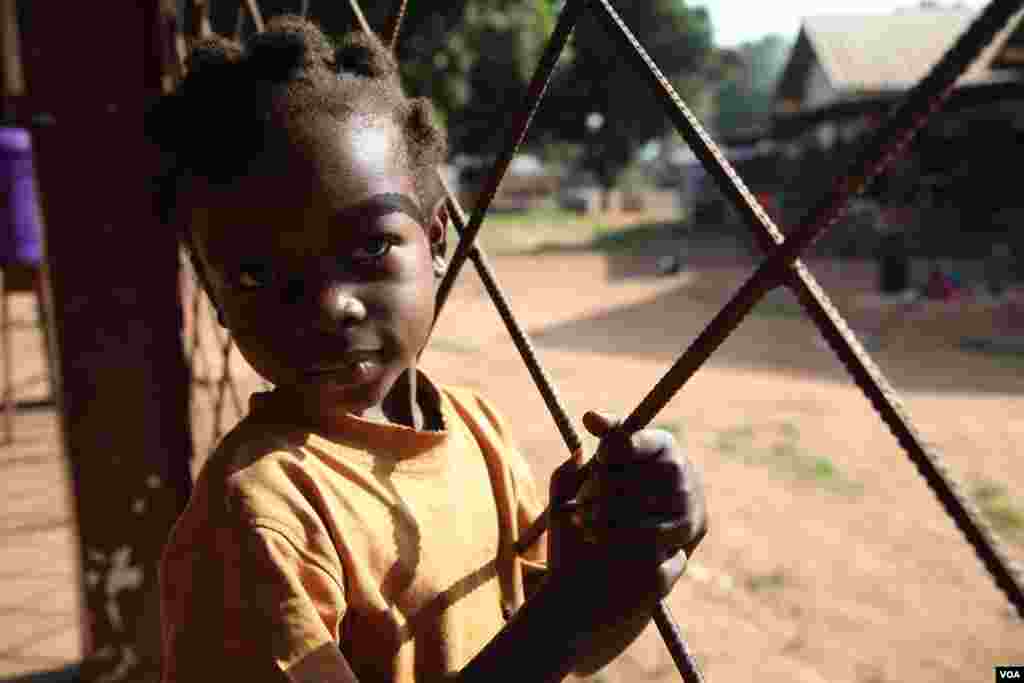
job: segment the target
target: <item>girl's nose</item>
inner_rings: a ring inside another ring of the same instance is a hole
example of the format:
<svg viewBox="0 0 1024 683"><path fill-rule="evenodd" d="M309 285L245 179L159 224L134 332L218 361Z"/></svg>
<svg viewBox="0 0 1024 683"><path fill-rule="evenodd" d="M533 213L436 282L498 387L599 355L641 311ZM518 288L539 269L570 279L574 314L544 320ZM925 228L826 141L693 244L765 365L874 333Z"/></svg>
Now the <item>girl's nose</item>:
<svg viewBox="0 0 1024 683"><path fill-rule="evenodd" d="M356 323L366 318L367 312L365 305L346 288L334 283L325 283L320 289L318 302L320 318L325 325L333 326Z"/></svg>

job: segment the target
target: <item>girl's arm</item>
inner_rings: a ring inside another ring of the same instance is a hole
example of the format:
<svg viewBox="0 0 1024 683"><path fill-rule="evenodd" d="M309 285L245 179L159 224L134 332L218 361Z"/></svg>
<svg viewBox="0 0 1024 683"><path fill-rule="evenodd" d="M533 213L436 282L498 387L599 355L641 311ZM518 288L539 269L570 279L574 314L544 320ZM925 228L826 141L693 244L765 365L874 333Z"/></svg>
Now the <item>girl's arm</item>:
<svg viewBox="0 0 1024 683"><path fill-rule="evenodd" d="M521 680L547 683L563 680L571 671L591 668L607 645L605 638L622 641L625 626L641 621L645 624L658 601L668 594L675 579L682 573L685 555L678 553L659 566L630 551L644 549L619 547L613 556L606 552L593 555L593 562L549 574L534 594L499 633L459 674L457 683L479 683L497 680ZM635 636L622 643L623 649ZM603 628L607 625L615 625L610 631ZM606 663L598 662L594 670ZM608 661L619 653L614 651Z"/></svg>
<svg viewBox="0 0 1024 683"><path fill-rule="evenodd" d="M349 664L337 645L333 643L328 643L308 655L288 671L289 679L295 683L360 683Z"/></svg>

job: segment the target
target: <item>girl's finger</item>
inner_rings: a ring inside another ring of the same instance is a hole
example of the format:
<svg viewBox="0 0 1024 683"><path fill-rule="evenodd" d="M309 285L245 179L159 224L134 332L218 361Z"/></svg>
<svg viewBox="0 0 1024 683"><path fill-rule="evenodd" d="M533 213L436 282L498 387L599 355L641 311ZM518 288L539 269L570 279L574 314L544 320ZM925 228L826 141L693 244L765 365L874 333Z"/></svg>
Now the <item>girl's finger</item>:
<svg viewBox="0 0 1024 683"><path fill-rule="evenodd" d="M607 413L593 411L589 411L583 415L583 423L588 432L597 437L602 437L609 431L619 424L620 420Z"/></svg>
<svg viewBox="0 0 1024 683"><path fill-rule="evenodd" d="M602 473L604 486L615 495L622 496L644 495L673 496L685 495L688 491L685 471L677 463L656 460L620 467L605 468Z"/></svg>
<svg viewBox="0 0 1024 683"><path fill-rule="evenodd" d="M550 482L549 495L553 504L560 504L574 497L577 493L580 487L584 473L577 469L573 463L567 462L559 466L552 475Z"/></svg>

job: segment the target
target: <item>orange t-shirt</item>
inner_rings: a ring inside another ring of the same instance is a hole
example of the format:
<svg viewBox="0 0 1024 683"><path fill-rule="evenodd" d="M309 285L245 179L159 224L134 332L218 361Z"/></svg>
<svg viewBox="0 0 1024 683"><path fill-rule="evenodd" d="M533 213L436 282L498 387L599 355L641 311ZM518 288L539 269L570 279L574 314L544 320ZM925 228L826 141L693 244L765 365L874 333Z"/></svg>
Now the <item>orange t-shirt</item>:
<svg viewBox="0 0 1024 683"><path fill-rule="evenodd" d="M524 601L523 573L543 568L546 542L542 538L523 559L515 555L514 540L544 509L527 464L509 440L503 420L484 399L467 390L435 387L420 373L422 390L439 402L445 428L440 431L423 431L346 416L329 433L304 430L273 392L253 396L250 414L227 436L204 467L188 505L170 533L160 572L163 628L164 683L213 680L286 681L288 670L325 645L339 647L361 683L430 681L462 668L504 625L506 617Z"/></svg>

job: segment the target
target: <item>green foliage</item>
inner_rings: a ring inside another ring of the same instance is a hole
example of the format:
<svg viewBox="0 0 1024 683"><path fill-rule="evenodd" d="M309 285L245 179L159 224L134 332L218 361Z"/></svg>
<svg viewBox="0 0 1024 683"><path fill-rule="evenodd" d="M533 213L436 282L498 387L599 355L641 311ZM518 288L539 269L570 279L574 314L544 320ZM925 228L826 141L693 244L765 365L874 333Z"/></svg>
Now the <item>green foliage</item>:
<svg viewBox="0 0 1024 683"><path fill-rule="evenodd" d="M721 80L715 92L715 105L714 128L720 134L726 135L766 123L772 112L775 86L785 64L791 46L780 36L772 34L755 41L741 44L735 51L721 54L719 60L719 73Z"/></svg>
<svg viewBox="0 0 1024 683"><path fill-rule="evenodd" d="M655 185L654 180L636 163L631 163L622 169L618 181L618 188L624 191L628 191L636 192L654 189Z"/></svg>
<svg viewBox="0 0 1024 683"><path fill-rule="evenodd" d="M528 82L554 24L556 16L549 0L460 0L450 3L410 3L410 11L418 4L420 13L431 12L419 19L410 14L408 29L399 51L405 85L412 94L429 96L446 118L453 151L475 153L486 147L503 124L508 112L521 104ZM439 7L446 7L442 16Z"/></svg>
<svg viewBox="0 0 1024 683"><path fill-rule="evenodd" d="M806 313L799 302L789 289L779 288L765 295L752 311L756 315L766 317L799 318L805 317Z"/></svg>
<svg viewBox="0 0 1024 683"><path fill-rule="evenodd" d="M861 484L848 478L833 461L827 457L807 452L801 445L798 426L786 422L779 425L776 438L767 447L758 439L751 425L743 425L719 432L711 446L725 458L739 461L745 464L769 467L781 477L792 480L812 483L829 492L851 495L859 495L863 489Z"/></svg>
<svg viewBox="0 0 1024 683"><path fill-rule="evenodd" d="M770 572L761 574L752 574L745 578L745 586L752 592L759 592L769 590L777 590L785 587L788 582L788 578L782 567Z"/></svg>
<svg viewBox="0 0 1024 683"><path fill-rule="evenodd" d="M1002 484L990 481L977 481L971 486L971 495L985 518L997 532L1017 540L1024 540L1024 503L1011 497L1006 487Z"/></svg>
<svg viewBox="0 0 1024 683"><path fill-rule="evenodd" d="M445 337L435 337L430 340L429 349L445 352L459 354L470 354L478 352L480 349L478 345L468 340L459 338Z"/></svg>
<svg viewBox="0 0 1024 683"><path fill-rule="evenodd" d="M746 460L751 446L754 435L753 429L748 425L731 428L718 433L714 446L715 450L719 451L723 456L730 457L739 457Z"/></svg>
<svg viewBox="0 0 1024 683"><path fill-rule="evenodd" d="M642 144L665 133L671 124L652 94L645 78L637 71L594 16L593 11L584 14L576 28L571 43L574 57L553 79L546 104L537 115L538 139L556 139L584 143L587 149L583 162L607 188L614 185L620 173L632 160L634 151ZM711 31L708 13L704 7L691 7L679 0L647 0L643 2L616 3L617 11L661 69L680 89L680 95L688 102L701 92L705 81L699 77L711 49ZM588 131L584 122L590 113L601 113L604 124L595 132Z"/></svg>
<svg viewBox="0 0 1024 683"><path fill-rule="evenodd" d="M663 422L654 425L654 429L662 430L668 432L679 441L683 438L683 424L680 422Z"/></svg>

